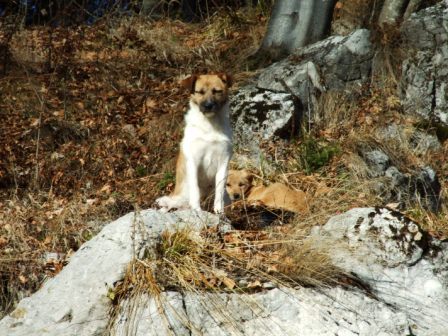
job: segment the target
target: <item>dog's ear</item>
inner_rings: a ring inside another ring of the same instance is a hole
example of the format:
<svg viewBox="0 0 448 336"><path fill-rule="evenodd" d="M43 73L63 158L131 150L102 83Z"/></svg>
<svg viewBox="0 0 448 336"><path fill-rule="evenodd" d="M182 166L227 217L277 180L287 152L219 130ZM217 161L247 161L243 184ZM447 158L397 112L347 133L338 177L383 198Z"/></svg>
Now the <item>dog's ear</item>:
<svg viewBox="0 0 448 336"><path fill-rule="evenodd" d="M231 87L233 83L233 79L231 75L227 73L219 73L218 76L227 86L227 87Z"/></svg>
<svg viewBox="0 0 448 336"><path fill-rule="evenodd" d="M188 77L181 81L181 86L187 89L193 94L195 90L195 84L198 77L197 75L192 75Z"/></svg>
<svg viewBox="0 0 448 336"><path fill-rule="evenodd" d="M243 168L242 173L244 177L249 183L249 184L253 184L252 183L254 176L251 172L245 169L244 170Z"/></svg>

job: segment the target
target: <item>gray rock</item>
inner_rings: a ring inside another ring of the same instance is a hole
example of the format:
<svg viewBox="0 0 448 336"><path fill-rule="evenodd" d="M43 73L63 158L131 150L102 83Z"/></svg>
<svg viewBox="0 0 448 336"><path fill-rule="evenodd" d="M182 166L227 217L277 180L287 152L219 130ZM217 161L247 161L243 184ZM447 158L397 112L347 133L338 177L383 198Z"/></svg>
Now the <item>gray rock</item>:
<svg viewBox="0 0 448 336"><path fill-rule="evenodd" d="M441 198L441 185L435 171L430 167L423 167L418 173L418 174L413 182L414 186L414 194L424 206L428 208L434 212L437 212L440 208L442 199Z"/></svg>
<svg viewBox="0 0 448 336"><path fill-rule="evenodd" d="M330 288L315 289L279 287L251 294L183 292L168 291L152 297L145 294L131 297L121 302L114 320L110 321L108 291L122 277L127 265L133 258L154 253L154 247L162 231L185 227L197 230L206 225L219 225L219 217L210 214L185 211L164 214L154 210L143 211L139 214L131 213L108 225L95 237L84 245L72 257L68 265L54 278L45 283L37 293L21 301L14 312L0 321L0 335L16 336L21 335L102 335L109 332L113 335L234 335L309 335L410 335L441 335L448 329L448 312L445 308L448 303L448 244L432 239L414 223L397 213L382 209L355 209L333 218L325 225L311 233L318 237L316 242L334 247L331 255L335 264L363 281L366 289Z"/></svg>
<svg viewBox="0 0 448 336"><path fill-rule="evenodd" d="M231 99L231 111L233 111L231 117L232 127L234 131L234 142L238 145L246 149L250 149L252 153L259 153L260 141L278 138L288 138L294 133L294 129L298 131L301 114L300 106L297 105L292 95L287 93L269 91L251 86L248 86L239 90Z"/></svg>
<svg viewBox="0 0 448 336"><path fill-rule="evenodd" d="M420 131L416 131L411 135L410 142L413 149L415 153L420 154L425 154L430 151L435 151L441 149L441 144L437 137L428 133Z"/></svg>
<svg viewBox="0 0 448 336"><path fill-rule="evenodd" d="M376 149L377 150L372 150L364 153L363 155L371 171L371 175L374 177L382 176L390 165L391 163L389 158L382 150Z"/></svg>
<svg viewBox="0 0 448 336"><path fill-rule="evenodd" d="M346 37L334 36L309 46L297 49L291 56L284 60L273 64L262 71L254 84L245 87L235 94L231 102L232 120L235 131L235 143L249 152L252 159L258 166L259 157L263 156L260 146L261 140L271 140L277 137L288 139L299 130L299 123L307 112L309 121L313 119L313 112L320 92L330 89L345 89L348 85L361 83L369 78L373 52L369 30L358 30Z"/></svg>
<svg viewBox="0 0 448 336"><path fill-rule="evenodd" d="M368 169L368 174L370 178L387 177L385 181L379 181L377 187L377 192L381 193L386 202L397 202L404 206L413 203L418 203L427 209L435 212L439 211L441 204L441 186L436 172L430 167L426 167L418 168L406 173L401 172L394 164L394 163L385 152L379 149L367 149L361 151L361 155L365 162ZM392 135L396 128L391 129Z"/></svg>
<svg viewBox="0 0 448 336"><path fill-rule="evenodd" d="M407 317L412 329L412 334L425 335L445 335L448 328L448 265L448 243L443 243L430 237L416 224L399 213L385 209L377 208L357 208L332 218L320 229L315 230L314 234L325 239L335 240L347 245L347 248L335 248L332 258L335 264L348 272L352 272L369 285L373 295L380 301L392 308L397 312L403 312Z"/></svg>
<svg viewBox="0 0 448 336"><path fill-rule="evenodd" d="M361 335L365 336L376 335L406 335L410 327L406 314L397 311L383 303L370 298L359 292L337 288L326 290L279 288L254 294L194 293L163 293L158 300L147 296L142 299L144 303L136 309L132 323L125 318L129 316L125 309L112 330L113 336L142 335L201 335L205 336L248 335L289 335L293 336L324 335ZM165 314L164 318L157 312L158 303ZM188 324L190 331L184 329Z"/></svg>
<svg viewBox="0 0 448 336"><path fill-rule="evenodd" d="M371 61L373 57L373 49L370 39L370 32L362 28L345 37L333 36L319 42L306 47L297 49L295 53L283 61L275 63L262 72L257 83L257 87L275 91L286 91L279 79L283 79L292 92L299 97L305 106L309 99L310 91L316 89L320 91L327 89L344 89L348 84L359 83L369 78L371 67Z"/></svg>
<svg viewBox="0 0 448 336"><path fill-rule="evenodd" d="M404 47L410 56L402 64L401 92L402 103L406 113L417 115L428 121L440 123L444 126L448 126L448 38L447 30L448 14L448 4L443 1L432 7L427 8L411 15L409 19L404 22L401 28L401 32L404 40Z"/></svg>
<svg viewBox="0 0 448 336"><path fill-rule="evenodd" d="M383 128L376 130L376 135L378 139L404 144L410 148L414 153L418 155L422 155L426 154L430 151L435 151L441 149L441 144L437 137L437 136L430 134L418 129L411 132L404 126L393 123Z"/></svg>
<svg viewBox="0 0 448 336"><path fill-rule="evenodd" d="M216 216L205 212L201 213L194 213L187 211L179 211L175 213L163 214L154 210L146 210L137 215L131 213L109 224L95 237L86 243L72 256L68 265L54 278L47 281L40 290L28 298L23 299L12 313L0 321L0 335L16 336L43 335L65 335L82 336L101 335L105 330L109 321L110 301L107 296L109 289L113 288L115 282L122 279L127 266L132 259L144 253L151 253L162 231L187 226L197 230L205 225L217 225L219 220Z"/></svg>

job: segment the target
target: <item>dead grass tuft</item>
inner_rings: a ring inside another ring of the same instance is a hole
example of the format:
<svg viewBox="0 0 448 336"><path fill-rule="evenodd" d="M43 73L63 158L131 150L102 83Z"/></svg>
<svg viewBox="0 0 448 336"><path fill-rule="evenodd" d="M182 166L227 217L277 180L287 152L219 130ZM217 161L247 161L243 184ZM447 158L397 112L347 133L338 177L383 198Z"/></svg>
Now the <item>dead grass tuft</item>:
<svg viewBox="0 0 448 336"><path fill-rule="evenodd" d="M198 233L187 227L171 232L166 231L162 234L157 247L157 255L155 259L136 260L130 264L123 281L115 288L111 290L109 296L115 304L112 313L116 319L118 310L123 309L123 304L130 305L124 309L132 309L134 299L146 293L158 302L159 307L164 307L160 293L170 290L183 292L208 293L254 293L269 287L285 287L308 286L319 288L329 286L346 285L351 277L332 264L328 247L322 241L303 236L292 239L287 230L274 231L234 231L221 235L213 228ZM232 314L225 313L225 302L218 299L213 301L216 310L232 323ZM190 324L180 317L178 322L191 329ZM165 309L161 309L162 316Z"/></svg>

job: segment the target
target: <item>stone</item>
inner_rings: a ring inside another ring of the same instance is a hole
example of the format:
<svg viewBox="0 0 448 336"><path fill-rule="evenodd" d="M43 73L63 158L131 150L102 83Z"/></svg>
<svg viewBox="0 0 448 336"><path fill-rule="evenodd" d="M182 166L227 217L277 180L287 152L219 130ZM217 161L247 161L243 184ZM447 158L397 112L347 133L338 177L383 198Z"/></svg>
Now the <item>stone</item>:
<svg viewBox="0 0 448 336"><path fill-rule="evenodd" d="M376 149L364 153L363 155L370 170L373 177L383 176L386 170L391 164L389 157L381 150L377 149Z"/></svg>
<svg viewBox="0 0 448 336"><path fill-rule="evenodd" d="M163 213L153 210L131 213L109 224L95 237L81 247L72 257L68 265L54 278L47 281L39 291L21 302L11 314L0 321L0 335L16 336L35 335L87 336L108 334L117 336L126 335L227 335L232 334L259 335L261 330L264 335L410 335L442 335L448 328L448 247L448 243L432 238L415 223L397 212L379 208L359 208L331 218L328 223L311 231L316 243L332 247L331 256L334 264L364 284L357 288L328 287L316 288L302 287L290 288L280 285L271 286L268 282L255 293L182 291L168 290L154 296L143 294L128 297L119 303L115 314L110 314L111 300L107 297L115 282L122 280L126 267L133 258L151 255L162 231L188 227L194 232L205 226L216 226L221 222L217 216L204 212L179 211L172 213ZM242 279L241 284L248 284L247 280Z"/></svg>
<svg viewBox="0 0 448 336"><path fill-rule="evenodd" d="M430 134L422 130L416 129L410 129L405 126L399 125L392 123L383 128L377 129L375 133L378 139L385 141L390 141L395 143L404 144L417 155L424 155L431 151L436 151L441 149L441 144L439 140L436 135Z"/></svg>
<svg viewBox="0 0 448 336"><path fill-rule="evenodd" d="M333 36L311 45L298 49L285 60L275 63L262 71L257 82L257 87L275 91L286 91L281 81L282 79L291 91L300 98L304 106L307 106L310 92L316 89L320 91L346 88L348 84L360 83L368 79L371 71L371 61L373 57L373 47L370 41L370 32L365 29L359 29L345 37Z"/></svg>
<svg viewBox="0 0 448 336"><path fill-rule="evenodd" d="M142 304L137 306L133 321L126 320L127 314L125 309L110 333L115 336L125 336L129 330L133 331L132 335L202 335L206 336L245 335L314 335L405 335L410 327L405 314L395 311L383 303L367 297L361 293L337 288L322 291L305 288L298 289L284 288L277 288L253 294L195 293L181 294L177 292L162 293L159 299L146 296L139 300ZM164 311L164 317L157 313L157 300ZM189 326L190 330L186 330L185 325Z"/></svg>
<svg viewBox="0 0 448 336"><path fill-rule="evenodd" d="M345 213L331 218L324 226L315 230L313 234L321 238L346 244L346 248L337 248L331 255L334 264L348 272L352 272L368 285L374 297L396 311L405 313L411 326L412 334L425 335L444 335L448 329L448 265L448 243L439 241L431 237L415 223L401 214L384 208L356 208Z"/></svg>
<svg viewBox="0 0 448 336"><path fill-rule="evenodd" d="M235 131L234 142L247 152L256 166L260 167L267 154L259 147L263 141L278 139L291 139L300 129L300 122L306 117L309 121L313 120L314 106L316 106L318 97L321 93L331 89L342 90L351 85L358 85L369 79L373 49L368 30L360 29L345 37L334 36L306 47L298 49L286 59L275 63L261 71L253 83L242 88L231 99L232 123ZM248 161L245 157L238 158L238 162Z"/></svg>
<svg viewBox="0 0 448 336"><path fill-rule="evenodd" d="M44 283L41 289L31 296L22 300L11 314L0 321L0 335L16 336L33 335L59 335L87 336L103 334L109 322L110 300L107 295L109 290L113 288L115 283L123 278L127 266L133 258L140 256L144 253L151 253L162 231L180 228L187 226L193 230L198 230L206 225L218 225L219 221L217 216L204 212L198 213L187 211L164 214L155 210L147 210L140 213L131 213L105 226L99 234L84 244L71 258L67 266L55 277Z"/></svg>
<svg viewBox="0 0 448 336"><path fill-rule="evenodd" d="M301 116L301 108L296 103L293 96L287 93L271 91L248 86L239 90L236 94L232 96L230 105L232 113L231 118L232 127L234 131L234 143L254 153L259 153L260 142L276 138L285 138L289 139L299 128Z"/></svg>
<svg viewBox="0 0 448 336"><path fill-rule="evenodd" d="M401 28L401 34L404 41L403 47L407 50L408 57L403 61L400 88L402 104L406 113L419 116L425 121L439 123L444 126L448 126L448 36L447 32L448 10L448 5L444 0L433 6L422 10L411 15L408 20L404 21Z"/></svg>
<svg viewBox="0 0 448 336"><path fill-rule="evenodd" d="M394 164L394 163L384 151L380 149L367 149L361 151L361 155L368 169L368 176L372 178L387 177L388 179L384 181L379 181L376 187L378 193L381 193L386 203L394 202L398 202L402 207L411 203L419 203L425 208L433 212L438 212L440 208L442 197L441 193L442 189L437 174L431 167L427 166L419 168L415 168L406 173L401 172ZM393 135L397 129L393 128L389 130Z"/></svg>

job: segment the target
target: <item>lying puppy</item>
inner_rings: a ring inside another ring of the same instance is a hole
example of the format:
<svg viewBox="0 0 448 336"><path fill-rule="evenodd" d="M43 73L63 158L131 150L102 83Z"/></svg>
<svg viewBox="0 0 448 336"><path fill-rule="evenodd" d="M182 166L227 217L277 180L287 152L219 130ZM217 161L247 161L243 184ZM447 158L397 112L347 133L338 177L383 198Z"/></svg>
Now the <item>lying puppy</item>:
<svg viewBox="0 0 448 336"><path fill-rule="evenodd" d="M173 193L169 196L165 196L156 200L157 204L165 211L175 208L179 209L188 207L194 210L200 210L200 200L215 192L214 205L214 213L223 213L225 196L225 184L228 172L228 165L232 152L232 134L229 117L229 109L228 90L231 85L231 77L226 74L211 74L207 75L193 75L182 82L183 86L189 89L191 93L189 109L185 117L186 124L177 162L176 173L176 184Z"/></svg>
<svg viewBox="0 0 448 336"><path fill-rule="evenodd" d="M262 186L252 187L252 181L253 177L251 173L245 170L230 170L228 176L226 188L230 198L233 202L244 199L250 205L262 205L269 208L276 209L281 209L297 213L308 211L307 202L306 192L294 190L283 184L279 183L274 183L266 187Z"/></svg>

